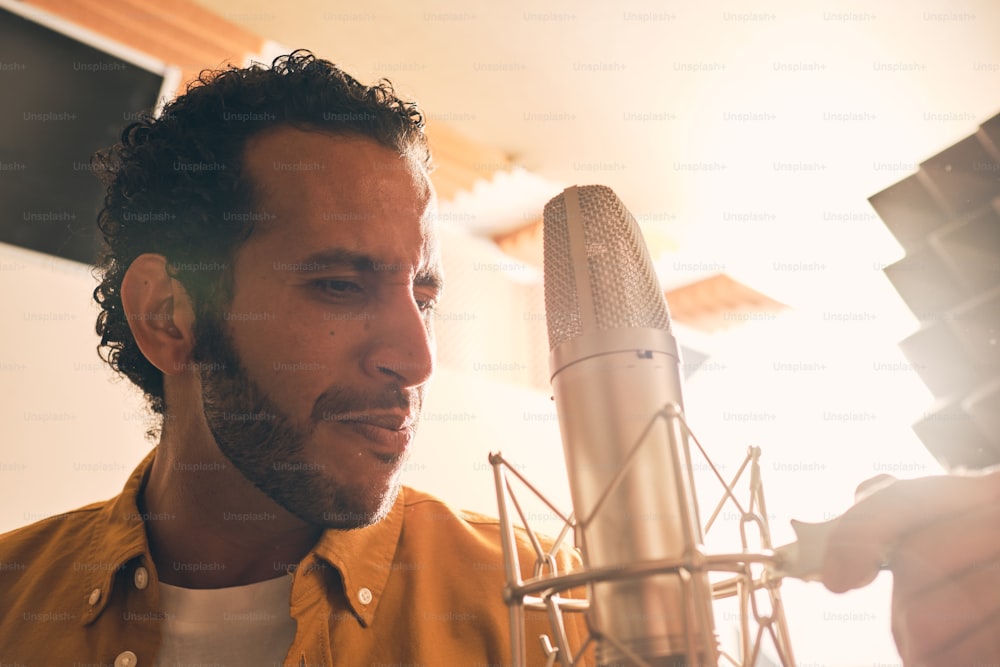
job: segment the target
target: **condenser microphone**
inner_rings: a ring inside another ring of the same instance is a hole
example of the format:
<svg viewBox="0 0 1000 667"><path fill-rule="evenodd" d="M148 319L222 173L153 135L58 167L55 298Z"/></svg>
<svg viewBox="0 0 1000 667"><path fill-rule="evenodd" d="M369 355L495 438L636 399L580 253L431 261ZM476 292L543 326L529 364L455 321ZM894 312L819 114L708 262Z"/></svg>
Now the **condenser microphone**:
<svg viewBox="0 0 1000 667"><path fill-rule="evenodd" d="M571 187L550 201L544 209L544 286L552 381L580 546L586 568L613 571L655 561L695 562L704 551L685 431L665 414L679 414L683 406L677 344L672 334L668 308L636 221L611 189L601 186ZM718 655L707 575L694 567L656 574L596 581L590 585L589 625L597 641L597 660L600 665L646 664L657 667L715 664Z"/></svg>

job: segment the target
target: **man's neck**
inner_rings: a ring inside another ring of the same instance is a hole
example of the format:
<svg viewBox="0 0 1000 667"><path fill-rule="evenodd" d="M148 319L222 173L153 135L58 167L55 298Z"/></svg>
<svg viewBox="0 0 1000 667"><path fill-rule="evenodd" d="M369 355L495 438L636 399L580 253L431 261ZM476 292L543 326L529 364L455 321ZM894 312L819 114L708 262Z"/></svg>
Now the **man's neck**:
<svg viewBox="0 0 1000 667"><path fill-rule="evenodd" d="M150 549L161 582L189 588L217 588L244 585L277 577L293 568L317 542L322 530L298 519L251 484L214 446L192 447L189 439L184 446L164 433L146 483L139 497L140 512L152 518L145 523ZM184 436L176 431L169 436Z"/></svg>

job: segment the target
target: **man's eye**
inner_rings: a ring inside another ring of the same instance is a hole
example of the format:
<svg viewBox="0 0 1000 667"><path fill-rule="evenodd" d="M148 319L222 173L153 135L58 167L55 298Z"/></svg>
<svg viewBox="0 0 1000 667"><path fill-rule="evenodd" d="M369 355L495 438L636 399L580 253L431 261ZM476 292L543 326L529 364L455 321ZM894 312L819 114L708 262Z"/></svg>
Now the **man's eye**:
<svg viewBox="0 0 1000 667"><path fill-rule="evenodd" d="M339 279L324 279L315 281L315 285L326 292L338 294L359 293L363 291L360 285L352 281Z"/></svg>
<svg viewBox="0 0 1000 667"><path fill-rule="evenodd" d="M423 312L431 312L436 308L437 304L437 298L429 298L425 299L417 298L416 302L420 311Z"/></svg>

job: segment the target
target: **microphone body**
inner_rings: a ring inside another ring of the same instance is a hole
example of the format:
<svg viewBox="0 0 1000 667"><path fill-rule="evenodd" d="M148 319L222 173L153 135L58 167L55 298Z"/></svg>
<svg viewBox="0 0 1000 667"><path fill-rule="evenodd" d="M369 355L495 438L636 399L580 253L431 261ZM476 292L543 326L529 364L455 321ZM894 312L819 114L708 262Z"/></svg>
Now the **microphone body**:
<svg viewBox="0 0 1000 667"><path fill-rule="evenodd" d="M548 203L544 215L544 280L553 392L558 415L580 545L588 568L622 568L642 562L671 559L697 560L702 551L702 538L685 433L676 420L664 417L670 403L678 412L683 408L678 349L670 328L669 313L638 225L615 194L604 186L571 187ZM592 583L589 624L598 639L597 656L600 665L628 665L632 653L653 667L675 667L712 662L717 657L708 576L702 572L675 572ZM608 490L641 440L619 484Z"/></svg>

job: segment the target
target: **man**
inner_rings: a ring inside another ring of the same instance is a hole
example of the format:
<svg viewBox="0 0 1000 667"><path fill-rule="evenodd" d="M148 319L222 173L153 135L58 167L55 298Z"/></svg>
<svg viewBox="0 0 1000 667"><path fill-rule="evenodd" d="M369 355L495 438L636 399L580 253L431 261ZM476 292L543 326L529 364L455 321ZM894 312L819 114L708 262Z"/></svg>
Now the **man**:
<svg viewBox="0 0 1000 667"><path fill-rule="evenodd" d="M108 173L108 192L99 222L108 245L95 298L102 308L97 327L108 363L142 389L161 421L158 445L132 475L121 496L8 533L0 543L0 659L18 665L161 665L341 665L497 665L511 662L497 521L458 512L399 483L434 364L432 314L443 284L434 226L435 196L427 175L429 156L418 107L397 98L388 83L370 88L307 52L295 52L273 65L207 74L155 119L127 127L122 143L101 156ZM529 664L545 664L537 635L550 632L543 614L529 618ZM567 633L578 649L586 639L581 617L570 613ZM523 534L520 539L525 578L531 576L534 554ZM573 567L571 553L561 553L561 568Z"/></svg>

